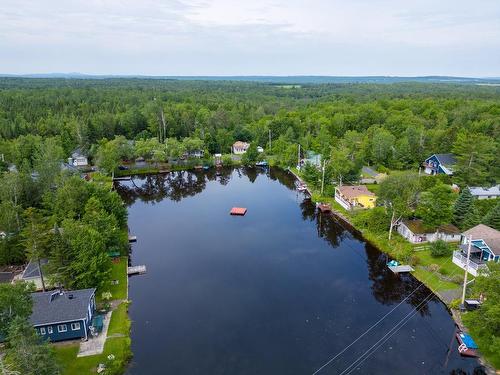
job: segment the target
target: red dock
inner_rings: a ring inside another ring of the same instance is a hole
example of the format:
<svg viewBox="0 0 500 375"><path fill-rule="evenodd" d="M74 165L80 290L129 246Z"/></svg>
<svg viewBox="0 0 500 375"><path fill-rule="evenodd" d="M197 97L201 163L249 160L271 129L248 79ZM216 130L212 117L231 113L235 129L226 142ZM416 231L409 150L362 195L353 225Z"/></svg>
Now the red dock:
<svg viewBox="0 0 500 375"><path fill-rule="evenodd" d="M317 206L321 212L331 212L331 206L328 204L323 203L319 203L318 205L317 203Z"/></svg>
<svg viewBox="0 0 500 375"><path fill-rule="evenodd" d="M246 208L237 207L233 207L230 212L231 215L237 215L242 216L246 214L247 210Z"/></svg>

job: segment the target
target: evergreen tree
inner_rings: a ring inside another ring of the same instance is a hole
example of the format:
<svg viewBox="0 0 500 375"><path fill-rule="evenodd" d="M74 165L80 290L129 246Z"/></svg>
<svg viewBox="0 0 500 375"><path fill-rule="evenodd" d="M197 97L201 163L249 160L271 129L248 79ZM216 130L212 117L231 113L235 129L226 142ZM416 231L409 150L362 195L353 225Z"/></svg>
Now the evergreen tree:
<svg viewBox="0 0 500 375"><path fill-rule="evenodd" d="M473 205L472 209L470 210L464 218L463 222L462 227L464 230L469 229L481 223L482 218L480 210L475 206Z"/></svg>
<svg viewBox="0 0 500 375"><path fill-rule="evenodd" d="M468 213L472 209L473 203L473 197L468 188L464 188L461 192L454 206L453 211L453 222L457 227L462 228L463 223L464 219Z"/></svg>
<svg viewBox="0 0 500 375"><path fill-rule="evenodd" d="M423 219L425 225L430 228L434 228L442 224L448 224L452 218L452 204L455 198L455 195L450 187L447 185L441 183L426 191L421 194L420 201L417 208L416 213L419 216Z"/></svg>
<svg viewBox="0 0 500 375"><path fill-rule="evenodd" d="M54 350L47 342L41 341L31 324L25 319L18 317L10 324L7 340L7 349L5 359L6 365L24 375L59 375L60 371L56 361Z"/></svg>
<svg viewBox="0 0 500 375"><path fill-rule="evenodd" d="M500 202L498 202L498 204L492 209L489 212L484 218L483 220L483 224L487 225L500 231Z"/></svg>

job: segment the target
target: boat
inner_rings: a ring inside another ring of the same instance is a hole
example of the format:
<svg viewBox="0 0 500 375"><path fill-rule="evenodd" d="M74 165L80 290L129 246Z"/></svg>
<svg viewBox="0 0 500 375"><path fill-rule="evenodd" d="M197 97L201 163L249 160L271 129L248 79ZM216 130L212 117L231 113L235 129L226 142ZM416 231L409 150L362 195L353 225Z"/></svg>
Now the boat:
<svg viewBox="0 0 500 375"><path fill-rule="evenodd" d="M204 165L203 168L205 170L209 170L210 168L210 166L208 165Z"/></svg>
<svg viewBox="0 0 500 375"><path fill-rule="evenodd" d="M258 163L257 161L255 165L259 167L266 167L268 166L268 162L266 161L259 161Z"/></svg>
<svg viewBox="0 0 500 375"><path fill-rule="evenodd" d="M470 335L462 331L457 331L456 336L457 340L459 343L458 352L459 350L460 355L470 357L478 357L478 355L477 351L478 347Z"/></svg>

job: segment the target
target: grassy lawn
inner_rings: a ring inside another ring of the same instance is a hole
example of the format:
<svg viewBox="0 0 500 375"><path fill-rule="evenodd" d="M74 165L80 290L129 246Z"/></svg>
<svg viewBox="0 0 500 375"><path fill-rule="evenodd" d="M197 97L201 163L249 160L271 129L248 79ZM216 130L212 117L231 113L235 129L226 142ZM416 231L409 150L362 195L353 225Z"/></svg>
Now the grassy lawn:
<svg viewBox="0 0 500 375"><path fill-rule="evenodd" d="M108 370L104 373L110 375L110 374L117 375L123 373L126 365L131 355L130 346L130 337L121 337L119 338L111 338L107 340L102 354L93 356L78 358L76 356L78 352L79 344L75 344L60 346L56 348L56 355L62 367L62 375L77 375L95 374L97 368L100 363L104 363ZM111 353L115 357L113 360L107 359Z"/></svg>
<svg viewBox="0 0 500 375"><path fill-rule="evenodd" d="M128 335L130 328L130 321L128 318L128 302L123 302L113 311L112 318L110 324L108 328L108 336L119 334Z"/></svg>
<svg viewBox="0 0 500 375"><path fill-rule="evenodd" d="M96 296L97 300L100 301L102 300L102 293L106 292L110 292L112 295L112 300L118 299L122 299L122 300L127 298L127 274L128 258L125 256L119 258L119 263L112 262L112 269L109 283L99 291ZM118 284L114 285L111 282L111 280L118 280Z"/></svg>
<svg viewBox="0 0 500 375"><path fill-rule="evenodd" d="M79 348L79 343L61 344L55 345L55 349L57 357L63 369L62 375L87 374L95 374L98 364L103 363L107 366L107 371L103 374L122 374L128 361L131 356L129 331L131 323L128 316L128 302L123 302L113 311L108 331L108 336L104 348L104 352L98 355L80 358L76 358ZM108 291L112 293L112 300L121 299L127 299L127 266L128 262L127 257L120 257L118 263L113 263L112 268L111 280L117 280L120 282L116 285L109 284L109 286L100 291L96 297L100 301L102 292ZM110 354L115 356L114 360L107 359ZM109 337L112 335L121 335L118 337Z"/></svg>
<svg viewBox="0 0 500 375"><path fill-rule="evenodd" d="M491 345L491 336L484 336L475 330L475 325L470 323L477 319L481 319L477 314L477 312L470 311L462 314L462 319L465 324L468 328L471 335L474 339L479 348L481 353L486 360L497 369L500 369L500 350L492 350L493 345Z"/></svg>
<svg viewBox="0 0 500 375"><path fill-rule="evenodd" d="M79 358L76 357L79 349L79 343L64 344L55 346L56 355L62 367L62 375L87 374L94 374L99 363L104 363L108 369L104 374L121 374L123 371L131 355L129 334L130 328L130 320L128 319L127 308L128 304L125 302L118 306L112 315L108 333L108 338L105 344L103 354ZM121 334L126 337L109 337L115 334ZM115 356L114 360L107 359L110 354Z"/></svg>

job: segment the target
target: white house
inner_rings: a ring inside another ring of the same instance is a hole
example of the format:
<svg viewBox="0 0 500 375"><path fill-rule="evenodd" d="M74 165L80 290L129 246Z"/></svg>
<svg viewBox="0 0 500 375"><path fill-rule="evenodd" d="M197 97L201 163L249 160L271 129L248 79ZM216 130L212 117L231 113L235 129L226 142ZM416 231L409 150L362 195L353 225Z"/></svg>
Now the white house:
<svg viewBox="0 0 500 375"><path fill-rule="evenodd" d="M249 143L240 141L237 141L233 144L232 149L233 154L245 154L248 149L250 145Z"/></svg>
<svg viewBox="0 0 500 375"><path fill-rule="evenodd" d="M88 166L88 159L81 149L76 149L68 159L68 164L69 164L75 167L84 167Z"/></svg>
<svg viewBox="0 0 500 375"><path fill-rule="evenodd" d="M452 260L457 265L463 269L466 268L469 243L471 241L471 250L468 267L468 272L475 276L476 276L480 270L487 269L487 262L499 262L500 258L500 231L482 224L480 224L464 232L461 237L461 241L460 250L454 252Z"/></svg>
<svg viewBox="0 0 500 375"><path fill-rule="evenodd" d="M500 184L498 185L487 188L485 187L469 187L469 189L473 197L474 197L481 200L486 199L492 199L499 198L500 196Z"/></svg>
<svg viewBox="0 0 500 375"><path fill-rule="evenodd" d="M398 224L397 229L398 233L412 243L421 243L434 242L438 240L442 240L446 242L459 242L461 239L461 235L459 229L452 224L442 225L432 230L424 227L422 220L403 220Z"/></svg>

